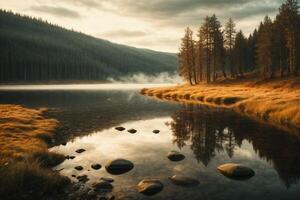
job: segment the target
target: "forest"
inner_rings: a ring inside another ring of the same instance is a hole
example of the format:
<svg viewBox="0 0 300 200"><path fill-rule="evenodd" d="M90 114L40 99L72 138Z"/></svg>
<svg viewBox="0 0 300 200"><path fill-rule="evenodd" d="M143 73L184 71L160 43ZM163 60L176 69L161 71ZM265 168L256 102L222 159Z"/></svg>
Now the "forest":
<svg viewBox="0 0 300 200"><path fill-rule="evenodd" d="M71 80L82 80L105 81L108 77L116 79L121 76L125 76L137 73L144 73L149 75L153 75L163 72L176 72L177 60L175 54L160 52L144 49L140 49L123 45L115 44L108 41L92 37L72 30L68 30L43 20L31 17L19 15L9 11L0 10L0 82L34 81Z"/></svg>
<svg viewBox="0 0 300 200"><path fill-rule="evenodd" d="M202 82L214 82L220 79L233 78L235 79L244 77L246 73L252 73L256 77L264 79L271 79L275 77L281 77L298 76L300 68L300 20L298 0L287 0L279 7L279 12L273 21L269 16L265 16L264 20L260 24L247 38L241 30L236 30L236 26L234 20L230 17L223 28L221 23L215 14L211 16L206 16L194 37L193 31L187 26L184 36L182 40L178 56L179 62L179 73L181 77L192 85Z"/></svg>

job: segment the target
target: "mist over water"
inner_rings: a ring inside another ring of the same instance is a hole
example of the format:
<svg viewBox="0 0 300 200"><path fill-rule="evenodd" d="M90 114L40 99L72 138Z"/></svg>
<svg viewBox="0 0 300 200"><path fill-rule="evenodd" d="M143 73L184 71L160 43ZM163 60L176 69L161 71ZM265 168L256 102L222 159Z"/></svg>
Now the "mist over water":
<svg viewBox="0 0 300 200"><path fill-rule="evenodd" d="M183 82L180 76L176 73L163 72L155 75L148 75L143 73L139 73L121 77L117 78L115 78L109 77L107 80L114 83L136 83L141 84L154 83L158 84L167 83L178 84Z"/></svg>

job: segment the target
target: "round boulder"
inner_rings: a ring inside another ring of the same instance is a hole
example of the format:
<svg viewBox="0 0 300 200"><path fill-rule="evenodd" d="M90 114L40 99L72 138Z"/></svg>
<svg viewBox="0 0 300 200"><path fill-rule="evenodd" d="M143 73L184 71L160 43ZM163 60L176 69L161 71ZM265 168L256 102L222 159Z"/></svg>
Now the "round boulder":
<svg viewBox="0 0 300 200"><path fill-rule="evenodd" d="M113 189L113 185L110 183L106 181L101 180L100 182L93 184L94 190L99 191L109 191Z"/></svg>
<svg viewBox="0 0 300 200"><path fill-rule="evenodd" d="M137 132L138 131L134 129L130 129L126 131L130 132L129 133L133 134Z"/></svg>
<svg viewBox="0 0 300 200"><path fill-rule="evenodd" d="M119 131L124 131L126 129L123 127L116 127L115 129Z"/></svg>
<svg viewBox="0 0 300 200"><path fill-rule="evenodd" d="M92 168L95 170L97 170L101 168L102 166L99 164L92 164L91 167Z"/></svg>
<svg viewBox="0 0 300 200"><path fill-rule="evenodd" d="M89 179L87 176L88 175L81 175L83 176L78 176L77 178L79 182L83 182L84 183L90 180Z"/></svg>
<svg viewBox="0 0 300 200"><path fill-rule="evenodd" d="M78 166L74 167L74 168L79 171L83 170L83 167L81 166Z"/></svg>
<svg viewBox="0 0 300 200"><path fill-rule="evenodd" d="M151 179L145 179L140 182L139 181L138 187L138 191L143 194L149 196L154 195L158 193L163 190L163 185L159 180Z"/></svg>
<svg viewBox="0 0 300 200"><path fill-rule="evenodd" d="M180 161L184 159L186 157L184 155L179 152L175 151L170 151L172 152L169 152L167 156L169 160L174 161Z"/></svg>
<svg viewBox="0 0 300 200"><path fill-rule="evenodd" d="M153 130L153 133L157 134L160 133L160 130Z"/></svg>
<svg viewBox="0 0 300 200"><path fill-rule="evenodd" d="M195 179L185 176L181 175L173 175L175 176L170 177L170 179L174 184L182 186L195 186L199 184L199 181Z"/></svg>
<svg viewBox="0 0 300 200"><path fill-rule="evenodd" d="M105 167L107 171L111 174L118 175L125 173L133 169L134 168L134 164L131 161L123 159L117 159L110 161Z"/></svg>
<svg viewBox="0 0 300 200"><path fill-rule="evenodd" d="M79 153L81 153L87 150L83 149L78 149L74 152Z"/></svg>
<svg viewBox="0 0 300 200"><path fill-rule="evenodd" d="M250 168L239 164L231 163L227 163L229 164L225 164L221 165L217 168L220 173L227 177L231 179L240 180L245 180L250 178L254 176L255 174L254 170L253 170Z"/></svg>

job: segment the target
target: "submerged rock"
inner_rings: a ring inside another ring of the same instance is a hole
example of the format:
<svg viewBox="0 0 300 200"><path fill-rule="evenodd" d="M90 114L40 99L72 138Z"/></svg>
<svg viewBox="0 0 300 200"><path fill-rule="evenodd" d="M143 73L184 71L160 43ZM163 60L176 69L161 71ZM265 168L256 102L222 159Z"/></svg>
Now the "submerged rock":
<svg viewBox="0 0 300 200"><path fill-rule="evenodd" d="M130 129L126 131L130 132L129 133L133 134L137 132L138 131L134 129Z"/></svg>
<svg viewBox="0 0 300 200"><path fill-rule="evenodd" d="M154 195L158 193L163 190L163 185L159 180L151 179L145 179L140 182L139 181L138 187L138 191L143 194L149 196Z"/></svg>
<svg viewBox="0 0 300 200"><path fill-rule="evenodd" d="M74 152L79 153L81 153L87 150L83 149L78 149Z"/></svg>
<svg viewBox="0 0 300 200"><path fill-rule="evenodd" d="M131 161L123 159L117 159L110 161L105 167L108 172L112 174L117 175L125 173L129 171L134 168L134 164Z"/></svg>
<svg viewBox="0 0 300 200"><path fill-rule="evenodd" d="M255 174L254 170L253 170L250 168L239 164L231 163L227 163L229 164L225 164L221 165L217 168L219 172L223 174L225 176L232 179L239 180L245 180L250 178L254 176Z"/></svg>
<svg viewBox="0 0 300 200"><path fill-rule="evenodd" d="M114 179L106 177L101 177L100 180L106 181L111 183L114 182Z"/></svg>
<svg viewBox="0 0 300 200"><path fill-rule="evenodd" d="M66 157L65 155L65 159L74 159L75 157L76 156L71 156L67 155Z"/></svg>
<svg viewBox="0 0 300 200"><path fill-rule="evenodd" d="M87 175L81 175L83 176L78 176L77 178L79 182L83 182L84 183L88 181L89 181L89 179Z"/></svg>
<svg viewBox="0 0 300 200"><path fill-rule="evenodd" d="M115 129L119 131L124 131L126 129L123 127L116 127Z"/></svg>
<svg viewBox="0 0 300 200"><path fill-rule="evenodd" d="M92 167L90 168L94 168L92 169L97 170L101 168L102 166L99 164L94 164L90 166Z"/></svg>
<svg viewBox="0 0 300 200"><path fill-rule="evenodd" d="M113 185L109 182L101 180L100 182L93 184L94 189L97 191L109 191L113 189Z"/></svg>
<svg viewBox="0 0 300 200"><path fill-rule="evenodd" d="M169 152L167 156L169 160L174 161L180 161L184 159L186 157L184 155L179 152L175 151L170 151L172 152Z"/></svg>
<svg viewBox="0 0 300 200"><path fill-rule="evenodd" d="M79 171L83 170L83 167L81 166L78 166L74 167L74 168Z"/></svg>
<svg viewBox="0 0 300 200"><path fill-rule="evenodd" d="M174 184L182 186L194 186L199 184L199 181L195 179L185 176L181 175L175 175L171 177L170 178L170 179Z"/></svg>
<svg viewBox="0 0 300 200"><path fill-rule="evenodd" d="M153 133L157 134L160 133L160 130L153 130Z"/></svg>

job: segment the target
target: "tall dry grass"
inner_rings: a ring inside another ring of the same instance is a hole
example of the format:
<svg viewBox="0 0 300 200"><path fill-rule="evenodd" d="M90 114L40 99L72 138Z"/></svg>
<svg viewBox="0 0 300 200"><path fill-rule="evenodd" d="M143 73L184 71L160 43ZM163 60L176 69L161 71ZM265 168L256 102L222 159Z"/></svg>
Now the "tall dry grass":
<svg viewBox="0 0 300 200"><path fill-rule="evenodd" d="M67 178L61 176L50 169L52 167L62 162L65 158L63 155L48 151L47 141L52 139L54 131L58 125L58 121L53 119L47 119L43 116L46 109L30 109L17 105L0 105L0 196L6 199L31 199L34 197L40 197L47 194L57 193L61 188L69 182Z"/></svg>
<svg viewBox="0 0 300 200"><path fill-rule="evenodd" d="M141 90L141 94L163 99L182 102L206 104L213 106L219 106L233 109L238 112L266 122L271 123L281 128L290 128L296 132L300 129L300 78L291 78L289 79L280 79L269 81L256 81L252 80L242 81L229 81L220 83L208 84L203 84L195 86L183 85L174 87L156 88L148 88Z"/></svg>

